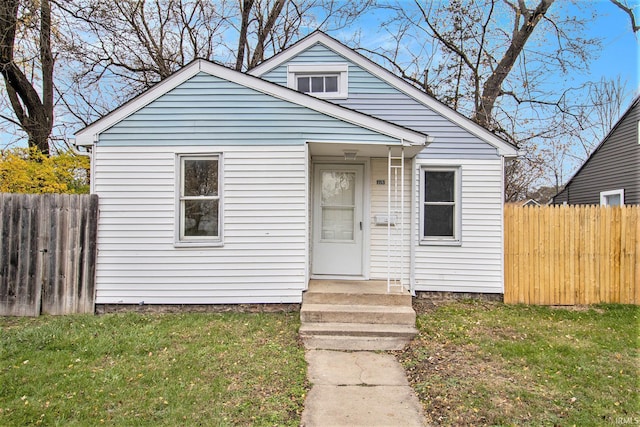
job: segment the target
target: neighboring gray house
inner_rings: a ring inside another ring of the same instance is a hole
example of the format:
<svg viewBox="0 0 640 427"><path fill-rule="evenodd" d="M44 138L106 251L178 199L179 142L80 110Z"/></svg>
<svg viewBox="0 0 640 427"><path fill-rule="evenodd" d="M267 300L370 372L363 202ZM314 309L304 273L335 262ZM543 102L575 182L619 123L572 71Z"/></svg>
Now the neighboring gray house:
<svg viewBox="0 0 640 427"><path fill-rule="evenodd" d="M565 186L553 199L553 204L579 204L622 205L640 204L640 137L639 133L640 111L640 97L637 97L600 144Z"/></svg>
<svg viewBox="0 0 640 427"><path fill-rule="evenodd" d="M91 150L92 192L100 196L96 285L96 304L166 304L299 303L311 278L353 280L385 279L415 291L503 293L503 206L505 158L517 156L513 146L422 92L407 82L321 32L315 32L246 74L199 59L76 134L76 144Z"/></svg>

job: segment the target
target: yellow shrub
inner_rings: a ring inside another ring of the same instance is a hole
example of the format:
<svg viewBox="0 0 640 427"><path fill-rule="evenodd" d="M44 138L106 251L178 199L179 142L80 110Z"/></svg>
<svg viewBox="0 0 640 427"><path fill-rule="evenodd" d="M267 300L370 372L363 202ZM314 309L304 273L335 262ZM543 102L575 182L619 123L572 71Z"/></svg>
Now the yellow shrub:
<svg viewBox="0 0 640 427"><path fill-rule="evenodd" d="M36 149L17 148L9 150L0 150L0 192L23 193L65 193L80 194L89 192L89 159L83 156L79 156L68 151L47 157Z"/></svg>

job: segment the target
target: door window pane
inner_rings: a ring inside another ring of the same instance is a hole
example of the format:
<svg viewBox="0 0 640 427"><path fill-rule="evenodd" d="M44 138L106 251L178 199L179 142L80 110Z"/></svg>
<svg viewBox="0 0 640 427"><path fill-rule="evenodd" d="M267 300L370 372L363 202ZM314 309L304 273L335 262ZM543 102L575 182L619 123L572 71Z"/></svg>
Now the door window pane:
<svg viewBox="0 0 640 427"><path fill-rule="evenodd" d="M321 208L322 210L321 239L326 240L354 240L355 188L355 184L356 176L355 172L343 171L322 171L321 176Z"/></svg>
<svg viewBox="0 0 640 427"><path fill-rule="evenodd" d="M345 240L350 241L354 239L354 209L350 207L346 207L342 208L338 207L322 207L322 231L321 240Z"/></svg>
<svg viewBox="0 0 640 427"><path fill-rule="evenodd" d="M355 201L355 172L331 171L322 171L322 205L335 205L344 206L346 205L353 206Z"/></svg>

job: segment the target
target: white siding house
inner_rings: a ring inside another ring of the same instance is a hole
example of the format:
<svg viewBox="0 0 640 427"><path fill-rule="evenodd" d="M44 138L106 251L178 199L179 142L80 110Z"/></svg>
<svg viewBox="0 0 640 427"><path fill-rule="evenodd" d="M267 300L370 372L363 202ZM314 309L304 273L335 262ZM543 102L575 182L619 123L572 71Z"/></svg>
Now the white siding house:
<svg viewBox="0 0 640 427"><path fill-rule="evenodd" d="M416 291L502 293L502 206L504 157L516 156L515 148L323 33L316 32L245 74L200 59L76 134L76 145L88 147L92 154L92 191L100 196L100 215L98 227L97 304L200 304L300 302L310 278L387 279Z"/></svg>

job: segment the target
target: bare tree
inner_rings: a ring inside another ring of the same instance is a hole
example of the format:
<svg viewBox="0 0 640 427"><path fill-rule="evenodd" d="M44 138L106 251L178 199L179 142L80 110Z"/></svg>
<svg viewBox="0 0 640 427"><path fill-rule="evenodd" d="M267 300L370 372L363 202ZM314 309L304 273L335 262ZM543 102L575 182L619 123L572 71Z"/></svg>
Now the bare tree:
<svg viewBox="0 0 640 427"><path fill-rule="evenodd" d="M371 1L348 3L332 0L220 0L213 2L206 0L122 0L112 3L99 0L54 0L64 12L67 26L76 30L68 32L64 50L66 60L75 72L59 84L62 103L73 109L77 120L86 123L105 113L116 105L152 86L196 58L212 60L242 71L255 67L267 57L276 54L293 43L309 28L335 29L345 25L368 8Z"/></svg>
<svg viewBox="0 0 640 427"><path fill-rule="evenodd" d="M45 152L53 148L79 125L87 125L120 104L165 78L196 58L203 58L246 71L290 45L312 28L335 30L348 25L374 1L346 2L339 0L145 0L119 0L115 2L96 0L4 0L0 3L0 64L4 85L0 84L0 127L6 135L2 143L10 144L23 138L18 128L25 132L31 145L36 145ZM56 48L52 52L52 37Z"/></svg>
<svg viewBox="0 0 640 427"><path fill-rule="evenodd" d="M66 60L76 65L75 80L88 87L107 80L120 80L128 85L122 97L116 96L117 102L147 88L170 75L178 69L195 58L211 58L222 44L222 35L229 27L228 21L233 11L226 2L209 2L205 0L180 1L176 0L123 0L111 3L98 0L83 0L65 1L53 0L67 13L70 24L76 30L68 35L65 46Z"/></svg>
<svg viewBox="0 0 640 427"><path fill-rule="evenodd" d="M584 162L602 140L613 127L621 115L623 106L627 104L630 94L626 89L626 85L619 77L615 79L601 79L600 81L587 83L581 92L573 95L574 105L568 107L568 113L558 116L552 126L555 130L555 140L549 142L545 148L549 153L547 164L556 179L554 183L560 191L562 185L568 177L562 172L567 170L572 171ZM554 147L555 151L549 149Z"/></svg>
<svg viewBox="0 0 640 427"><path fill-rule="evenodd" d="M27 134L29 146L37 148L45 154L49 154L49 138L53 125L54 97L53 78L54 60L51 47L51 10L49 0L32 1L24 0L3 0L0 4L0 71L4 79L6 93L15 118L5 115L0 115L5 120L18 126ZM37 41L33 52L24 49L30 37Z"/></svg>
<svg viewBox="0 0 640 427"><path fill-rule="evenodd" d="M472 2L453 0L447 2L415 0L411 3L399 1L389 6L391 17L385 23L390 39L386 49L368 50L369 55L387 65L425 91L490 130L519 145L525 156L508 166L507 199L526 196L530 185L540 186L540 180L549 179L554 169L549 167L547 157L553 151L562 164L571 163L566 156L572 143L557 124L571 122L575 128L583 113L576 109L579 105L575 94L584 94L586 86L561 88L550 84L548 79L569 80L571 74L587 71L590 57L600 41L584 36L589 20L566 12L567 3L550 0L480 0ZM585 7L577 1L574 7Z"/></svg>
<svg viewBox="0 0 640 427"><path fill-rule="evenodd" d="M487 77L482 87L482 95L476 100L474 116L475 121L484 126L488 126L493 119L492 112L498 97L506 94L507 92L502 85L516 63L517 59L521 55L528 40L539 23L545 15L554 0L541 0L534 9L527 8L524 1L511 3L504 1L507 5L513 9L514 17L514 27L510 41L506 50L491 73Z"/></svg>
<svg viewBox="0 0 640 427"><path fill-rule="evenodd" d="M611 0L611 2L627 14L630 20L631 26L634 33L640 31L640 25L638 25L634 13L633 9L629 6L628 2L624 0Z"/></svg>
<svg viewBox="0 0 640 427"><path fill-rule="evenodd" d="M585 69L590 47L596 45L597 41L579 36L587 23L570 17L550 16L549 12L554 0L541 0L531 7L523 0L484 0L473 2L456 0L446 3L435 1L425 3L415 0L413 8L403 1L390 7L395 15L386 23L395 43L393 48L367 51L372 55L386 62L400 74L447 104L471 117L480 124L490 129L500 130L499 112L495 110L498 102L515 104L534 103L554 106L557 102L538 88L551 71L566 72Z"/></svg>
<svg viewBox="0 0 640 427"><path fill-rule="evenodd" d="M591 145L585 143L585 154L590 155L594 148L598 141L602 140L607 133L612 129L620 117L623 107L628 100L629 93L626 88L626 82L623 82L619 77L616 79L607 79L603 78L599 82L593 83L589 87L587 108L592 111L588 114L592 117L590 121L592 132Z"/></svg>

